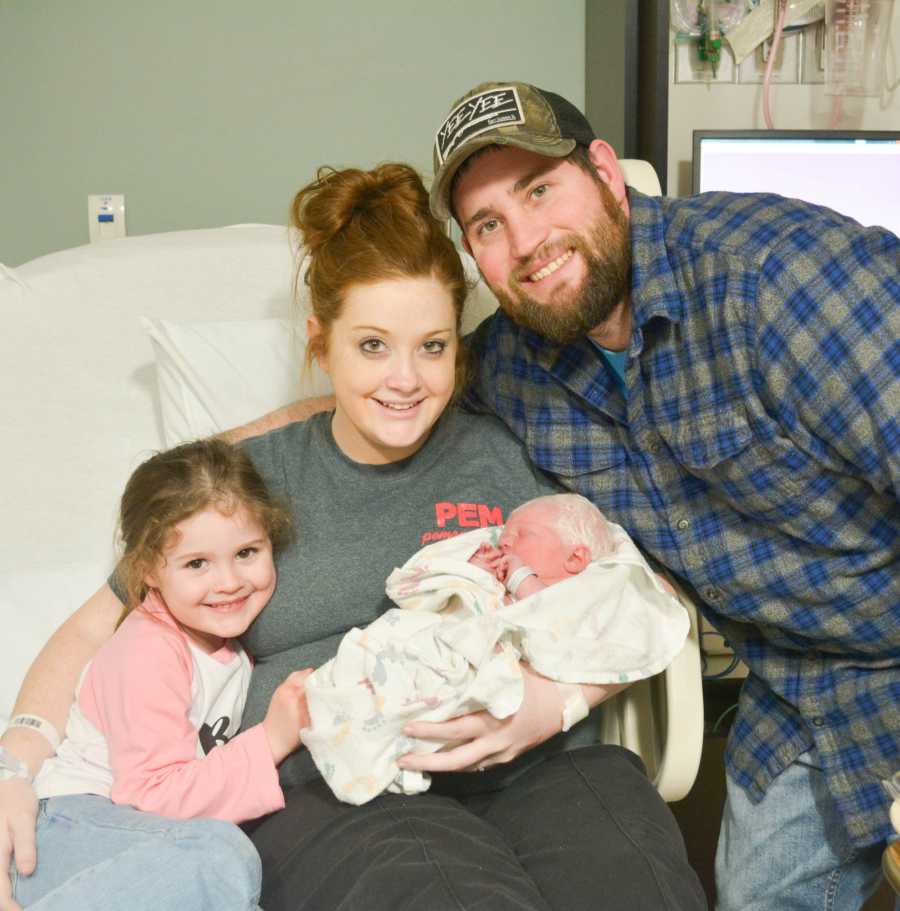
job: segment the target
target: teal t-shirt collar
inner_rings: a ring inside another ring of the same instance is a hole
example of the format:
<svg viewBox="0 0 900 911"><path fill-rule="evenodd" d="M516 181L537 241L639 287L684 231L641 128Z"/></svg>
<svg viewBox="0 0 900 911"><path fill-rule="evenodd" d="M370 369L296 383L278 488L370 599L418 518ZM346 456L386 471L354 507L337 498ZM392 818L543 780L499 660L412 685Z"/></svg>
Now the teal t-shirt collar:
<svg viewBox="0 0 900 911"><path fill-rule="evenodd" d="M600 352L612 375L624 395L626 391L625 378L625 373L628 357L628 351L613 351L605 348L591 338L590 340L595 348Z"/></svg>

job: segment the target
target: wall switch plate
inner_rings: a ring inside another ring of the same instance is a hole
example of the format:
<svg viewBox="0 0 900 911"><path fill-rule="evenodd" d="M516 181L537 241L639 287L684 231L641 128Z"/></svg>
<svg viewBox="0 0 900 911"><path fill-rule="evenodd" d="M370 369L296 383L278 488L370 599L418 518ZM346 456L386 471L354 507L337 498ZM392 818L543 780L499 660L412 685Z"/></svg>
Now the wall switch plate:
<svg viewBox="0 0 900 911"><path fill-rule="evenodd" d="M103 240L122 237L126 237L125 200L124 194L99 194L88 196L89 239L91 243Z"/></svg>

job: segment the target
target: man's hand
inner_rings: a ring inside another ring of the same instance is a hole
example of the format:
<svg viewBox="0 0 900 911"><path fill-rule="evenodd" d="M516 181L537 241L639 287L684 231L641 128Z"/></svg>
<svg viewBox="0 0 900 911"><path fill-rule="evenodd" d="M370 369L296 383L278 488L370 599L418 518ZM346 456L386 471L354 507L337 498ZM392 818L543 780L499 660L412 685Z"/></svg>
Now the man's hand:
<svg viewBox="0 0 900 911"><path fill-rule="evenodd" d="M524 690L522 703L517 712L504 719L497 719L485 710L443 722L415 722L406 726L403 732L412 737L459 744L450 749L428 754L410 753L400 758L397 765L402 769L434 772L451 771L472 771L508 762L559 732L562 725L563 698L555 682L536 673L527 664L522 664Z"/></svg>
<svg viewBox="0 0 900 911"><path fill-rule="evenodd" d="M14 778L0 783L0 871L0 911L21 911L20 906L12 898L11 882L7 874L13 855L19 874L28 876L34 871L36 864L35 831L38 801L33 787L24 779Z"/></svg>

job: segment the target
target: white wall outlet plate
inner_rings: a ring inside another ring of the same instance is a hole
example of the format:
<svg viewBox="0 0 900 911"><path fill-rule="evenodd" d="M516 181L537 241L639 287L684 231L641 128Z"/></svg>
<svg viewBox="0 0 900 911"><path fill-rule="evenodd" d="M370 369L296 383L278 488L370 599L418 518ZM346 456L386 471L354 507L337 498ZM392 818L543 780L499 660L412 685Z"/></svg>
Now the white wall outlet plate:
<svg viewBox="0 0 900 911"><path fill-rule="evenodd" d="M126 237L125 198L123 194L93 194L88 196L89 239L91 243L103 240L122 237Z"/></svg>

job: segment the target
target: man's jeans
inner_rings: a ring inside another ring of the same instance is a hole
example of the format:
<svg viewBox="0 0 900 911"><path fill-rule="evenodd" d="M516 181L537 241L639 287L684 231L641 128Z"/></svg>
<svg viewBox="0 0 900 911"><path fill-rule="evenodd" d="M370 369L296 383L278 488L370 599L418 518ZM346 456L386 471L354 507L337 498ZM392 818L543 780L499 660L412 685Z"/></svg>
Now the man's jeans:
<svg viewBox="0 0 900 911"><path fill-rule="evenodd" d="M818 765L815 749L803 754L771 783L762 802L753 805L743 790L726 775L727 795L716 859L717 911L771 911L777 909L804 911L857 911L879 885L882 844L856 850L849 844Z"/></svg>
<svg viewBox="0 0 900 911"><path fill-rule="evenodd" d="M172 909L249 911L257 908L261 877L259 857L251 842L236 825L212 819L173 820L138 811L92 794L41 799L37 827L37 871L30 877L12 873L15 900L25 907L42 911L89 909L93 911L168 911Z"/></svg>

